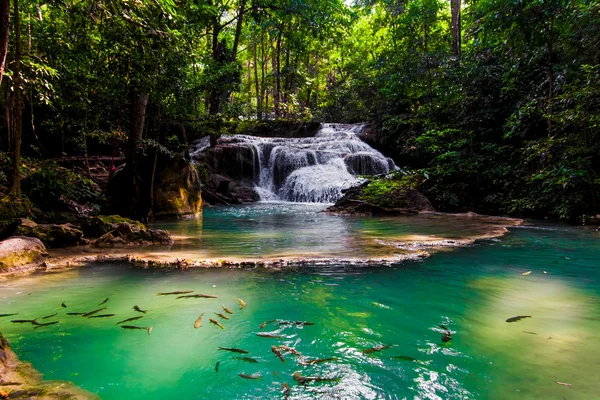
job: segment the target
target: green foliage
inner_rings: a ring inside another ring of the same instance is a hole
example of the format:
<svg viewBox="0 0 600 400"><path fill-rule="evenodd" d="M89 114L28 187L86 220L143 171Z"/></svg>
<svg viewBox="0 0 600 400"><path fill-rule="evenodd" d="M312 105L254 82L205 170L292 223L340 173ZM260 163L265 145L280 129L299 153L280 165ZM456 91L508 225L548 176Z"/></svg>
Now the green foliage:
<svg viewBox="0 0 600 400"><path fill-rule="evenodd" d="M47 161L33 167L28 173L23 182L23 192L26 193L30 200L46 211L54 211L63 207L66 203L71 202L87 205L99 209L103 201L102 194L93 181L65 168L61 167L54 162Z"/></svg>

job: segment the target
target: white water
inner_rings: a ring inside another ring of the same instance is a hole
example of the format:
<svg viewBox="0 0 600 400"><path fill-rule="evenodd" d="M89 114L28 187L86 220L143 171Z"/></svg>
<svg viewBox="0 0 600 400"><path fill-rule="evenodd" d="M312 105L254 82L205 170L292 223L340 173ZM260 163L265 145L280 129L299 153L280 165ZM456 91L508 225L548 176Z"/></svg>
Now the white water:
<svg viewBox="0 0 600 400"><path fill-rule="evenodd" d="M280 200L296 202L333 203L342 196L342 190L360 183L363 175L385 174L397 168L393 161L359 139L358 135L365 125L323 124L315 137L303 138L272 138L237 135L221 138L219 142L240 148L240 154L251 149L253 157L255 190L262 200ZM196 148L197 154L207 149L199 144Z"/></svg>

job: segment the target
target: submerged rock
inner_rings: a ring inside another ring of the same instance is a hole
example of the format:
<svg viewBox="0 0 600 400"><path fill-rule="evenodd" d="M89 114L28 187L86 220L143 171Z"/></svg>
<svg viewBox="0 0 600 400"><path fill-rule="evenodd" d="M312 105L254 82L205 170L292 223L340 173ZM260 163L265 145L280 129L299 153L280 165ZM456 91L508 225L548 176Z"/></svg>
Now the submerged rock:
<svg viewBox="0 0 600 400"><path fill-rule="evenodd" d="M169 245L173 243L173 240L168 232L164 230L158 230L148 229L141 224L134 224L123 222L118 225L114 230L106 233L96 240L93 245L97 247L111 247L134 246L163 245Z"/></svg>
<svg viewBox="0 0 600 400"><path fill-rule="evenodd" d="M54 399L88 400L93 399L99 399L99 397L76 387L72 384L68 382L56 381L43 381L40 373L33 368L31 364L20 361L3 335L0 332L0 393L2 397L12 399L21 398L47 400Z"/></svg>
<svg viewBox="0 0 600 400"><path fill-rule="evenodd" d="M44 245L39 239L30 237L12 237L0 242L0 272L11 272L16 269L31 267L36 268L43 264L48 254Z"/></svg>
<svg viewBox="0 0 600 400"><path fill-rule="evenodd" d="M21 236L34 237L40 239L47 247L68 247L77 245L82 243L83 233L81 230L67 224L38 224L26 218L20 218L11 225L6 232L13 236Z"/></svg>

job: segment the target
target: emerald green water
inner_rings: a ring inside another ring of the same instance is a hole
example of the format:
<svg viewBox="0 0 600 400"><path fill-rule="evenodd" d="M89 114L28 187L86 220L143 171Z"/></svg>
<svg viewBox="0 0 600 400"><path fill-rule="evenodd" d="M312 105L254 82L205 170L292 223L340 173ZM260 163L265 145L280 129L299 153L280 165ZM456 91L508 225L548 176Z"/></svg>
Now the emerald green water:
<svg viewBox="0 0 600 400"><path fill-rule="evenodd" d="M290 398L391 399L525 399L548 398L587 399L598 398L600 383L596 376L600 366L600 233L551 224L513 229L503 237L436 254L424 261L399 264L388 267L325 268L309 267L283 271L212 269L194 269L186 271L137 270L121 264L97 265L54 275L41 275L0 283L0 313L19 312L15 317L0 318L0 329L22 359L29 361L48 379L69 380L104 399L238 399L283 398L280 387L285 381L292 389ZM295 347L307 359L337 357L338 361L306 366L298 365L299 358L288 353L283 364L269 349L274 343ZM315 326L289 327L276 332L286 339L259 338L255 333L277 331L275 323L259 329L261 322L276 319L312 321ZM148 311L145 317L130 324L154 327L150 336L144 330L130 331L114 326L118 320L140 315L131 309L135 304ZM10 323L10 319L43 317L57 312L59 324L40 328ZM93 319L64 315L69 312L94 310L108 296L107 311L116 317ZM182 299L157 295L158 291L188 290L216 295L219 299ZM299 386L290 376L298 370L305 376L339 377L339 381ZM243 348L259 363L249 363L231 358L237 354L217 350L219 346ZM373 227L387 222L363 217L350 223L366 226L377 237L381 233ZM224 304L234 312L226 322L214 315ZM394 346L368 356L360 350L389 343ZM223 210L223 231L236 231L227 210ZM213 211L204 220L215 218L210 236L217 238L219 211ZM440 324L453 330L453 340L443 344ZM252 246L252 229L237 237L241 245ZM262 380L243 380L237 373L262 374ZM259 222L255 232L270 224L258 213L254 216ZM505 323L507 318L519 315L533 316L515 323ZM200 313L205 313L200 329L192 327ZM449 229L441 220L438 234L447 236ZM210 325L208 318L218 319L226 330ZM234 297L242 298L248 305L242 311ZM294 212L287 220L301 222L303 218ZM413 357L415 361L397 359L393 356ZM294 238L282 242L291 249ZM559 386L555 381L570 383L570 387Z"/></svg>

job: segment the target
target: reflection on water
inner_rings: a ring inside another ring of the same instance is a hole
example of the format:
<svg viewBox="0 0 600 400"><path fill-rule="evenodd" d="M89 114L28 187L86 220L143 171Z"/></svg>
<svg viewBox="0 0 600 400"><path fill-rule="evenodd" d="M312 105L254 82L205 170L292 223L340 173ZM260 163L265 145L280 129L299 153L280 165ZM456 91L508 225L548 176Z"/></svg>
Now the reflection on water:
<svg viewBox="0 0 600 400"><path fill-rule="evenodd" d="M58 312L59 324L36 330L31 326L13 324L0 317L0 327L22 358L30 361L50 379L68 379L106 399L224 398L229 399L283 398L281 387L284 382L291 386L291 399L348 399L413 398L426 399L487 399L540 398L595 399L600 391L600 384L595 375L600 363L600 303L600 275L597 255L600 248L598 233L546 225L547 230L517 229L500 239L484 241L478 245L437 254L427 260L380 268L314 268L285 271L200 269L185 271L136 270L120 264L95 266L57 275L45 275L0 283L0 312L19 312L19 318L33 318ZM358 218L342 223L347 233L359 228L379 239L389 237L381 233L392 221ZM132 305L138 305L149 313L134 324L153 327L152 334L118 328L114 322L137 315ZM90 311L108 296L107 312L118 314L114 318L92 320L64 314L68 311ZM251 222L225 216L221 227L235 235L241 224L262 223L266 231L281 215ZM155 293L187 289L217 295L219 299L180 299ZM218 350L219 346L245 349L259 363L249 363L232 357L238 355ZM287 353L283 364L271 350L271 345L287 345L302 353L302 358ZM336 381L298 385L291 376L297 371L306 377L340 378ZM222 311L222 304L234 311L221 330L208 322ZM217 217L207 214L204 219L202 242L218 227ZM448 227L436 228L433 223L418 235L434 234L455 239ZM305 326L269 324L261 330L261 323L275 319L315 322ZM299 361L333 357L337 360L307 365ZM243 380L238 373L262 374L262 380ZM283 339L257 337L258 332L277 332ZM508 324L505 319L522 314L532 317ZM366 355L363 350L392 344L389 348ZM410 234L409 227L394 226L393 232ZM445 343L440 340L447 327L453 339ZM192 326L201 313L205 313L200 329ZM249 305L241 311L236 297L242 298ZM250 210L242 219L254 219ZM569 383L571 387L559 386L555 381Z"/></svg>
<svg viewBox="0 0 600 400"><path fill-rule="evenodd" d="M203 259L260 259L302 257L311 259L326 258L389 258L415 252L424 248L442 246L454 246L470 242L474 239L502 234L505 226L515 225L518 221L485 217L473 217L430 214L369 218L331 215L323 212L327 205L315 204L262 202L257 204L206 209L201 220L173 221L156 223L155 227L169 230L177 239L176 244L166 253L177 254L180 258ZM162 251L153 251L156 255Z"/></svg>

